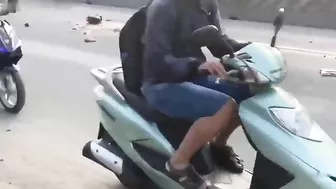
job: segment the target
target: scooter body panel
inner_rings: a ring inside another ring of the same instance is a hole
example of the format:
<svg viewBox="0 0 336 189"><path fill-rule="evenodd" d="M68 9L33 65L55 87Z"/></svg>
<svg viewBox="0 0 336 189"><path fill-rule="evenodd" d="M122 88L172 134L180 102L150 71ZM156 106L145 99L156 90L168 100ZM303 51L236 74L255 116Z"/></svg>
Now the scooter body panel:
<svg viewBox="0 0 336 189"><path fill-rule="evenodd" d="M101 121L105 129L128 157L137 165L153 180L163 189L184 189L162 173L156 170L149 165L134 148L134 143L139 143L163 154L169 155L173 152L173 148L157 129L155 124L150 123L146 121L126 103L119 100L108 95L104 92L102 87L98 86L95 90L96 95L100 98L96 100L100 108L101 116Z"/></svg>
<svg viewBox="0 0 336 189"><path fill-rule="evenodd" d="M282 127L272 116L269 110L270 107L294 108L299 105L296 99L288 93L277 87L272 87L266 91L255 96L241 103L239 113L245 129L254 146L266 157L286 170L295 176L294 183L296 179L300 179L300 188L316 188L316 183L318 183L321 178L329 178L329 181L333 181L328 177L331 175L335 175L336 165L334 161L336 159L335 144L326 133L321 130L324 138L322 142L317 142L300 137L291 133ZM289 186L284 187L288 188Z"/></svg>
<svg viewBox="0 0 336 189"><path fill-rule="evenodd" d="M182 187L162 173L161 170L158 170L151 166L151 162L147 162L135 146L144 146L152 150L148 155L151 156L153 161L160 161L164 164L167 158L172 154L173 150L172 146L169 143L158 130L156 125L146 121L136 112L131 109L128 104L123 102L119 99L106 94L101 86L95 88L98 104L101 116L101 123L104 128L117 144L130 159L145 172L147 176L157 184L161 189L183 189ZM248 171L241 175L233 175L223 170L217 169L212 173L206 177L215 185L221 188L225 188L229 189L238 186L245 188L249 186L251 178L251 175ZM162 154L164 156L157 156L156 153Z"/></svg>

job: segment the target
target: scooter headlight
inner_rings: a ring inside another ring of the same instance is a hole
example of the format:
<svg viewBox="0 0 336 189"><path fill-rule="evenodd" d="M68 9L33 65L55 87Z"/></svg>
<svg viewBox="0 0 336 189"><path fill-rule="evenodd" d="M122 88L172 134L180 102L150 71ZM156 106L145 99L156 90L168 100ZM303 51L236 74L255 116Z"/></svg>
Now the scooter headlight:
<svg viewBox="0 0 336 189"><path fill-rule="evenodd" d="M278 123L280 126L293 134L306 139L312 140L317 142L321 142L323 139L323 133L320 127L316 122L312 120L308 114L308 112L301 106L297 108L270 108L270 111L273 117Z"/></svg>
<svg viewBox="0 0 336 189"><path fill-rule="evenodd" d="M242 67L242 72L244 76L245 81L248 83L256 83L255 78L259 81L258 82L262 84L269 83L270 81L266 76L259 72L251 68L251 70L246 67L244 67L243 69Z"/></svg>

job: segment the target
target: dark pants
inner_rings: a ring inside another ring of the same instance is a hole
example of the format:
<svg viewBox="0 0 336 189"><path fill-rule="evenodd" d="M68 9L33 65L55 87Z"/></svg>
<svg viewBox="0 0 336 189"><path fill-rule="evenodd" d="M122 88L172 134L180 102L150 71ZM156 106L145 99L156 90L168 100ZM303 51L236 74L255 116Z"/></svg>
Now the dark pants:
<svg viewBox="0 0 336 189"><path fill-rule="evenodd" d="M203 76L195 79L193 81L180 83L163 83L151 85L149 84L144 84L142 89L143 94L150 105L170 117L187 119L193 121L203 117L213 116L218 110L226 104L229 99L234 99L238 104L251 96L251 95L248 85L239 85L230 83L222 79L218 85L216 82L216 76Z"/></svg>

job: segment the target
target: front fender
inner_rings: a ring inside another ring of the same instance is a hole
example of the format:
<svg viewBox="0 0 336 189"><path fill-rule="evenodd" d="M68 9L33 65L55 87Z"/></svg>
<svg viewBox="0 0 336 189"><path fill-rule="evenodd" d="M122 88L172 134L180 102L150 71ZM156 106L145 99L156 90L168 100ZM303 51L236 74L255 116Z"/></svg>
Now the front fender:
<svg viewBox="0 0 336 189"><path fill-rule="evenodd" d="M20 66L18 65L12 64L14 65L4 67L4 68L0 71L9 73L18 72L20 70Z"/></svg>

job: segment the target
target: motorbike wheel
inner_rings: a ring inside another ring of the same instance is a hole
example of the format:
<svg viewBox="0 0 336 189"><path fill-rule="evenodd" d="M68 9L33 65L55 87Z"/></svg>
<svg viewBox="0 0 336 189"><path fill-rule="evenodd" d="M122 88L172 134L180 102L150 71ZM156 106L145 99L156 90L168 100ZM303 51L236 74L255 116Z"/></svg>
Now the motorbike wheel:
<svg viewBox="0 0 336 189"><path fill-rule="evenodd" d="M122 157L123 161L123 173L120 175L115 175L123 186L129 189L156 189L158 188L142 170L128 157L125 155ZM100 125L100 129L101 135L98 137L101 137L102 141L106 141L102 144L100 145L106 146L104 145L109 144L105 147L108 148L107 146L111 144L116 145L117 145L114 140L107 132L102 125Z"/></svg>
<svg viewBox="0 0 336 189"><path fill-rule="evenodd" d="M16 102L13 106L9 106L6 101L9 101L2 96L4 95L0 95L0 102L5 110L10 113L16 114L20 112L25 104L26 98L26 93L24 84L18 72L10 72L12 73L8 73L11 75L14 85L15 83L17 96Z"/></svg>
<svg viewBox="0 0 336 189"><path fill-rule="evenodd" d="M123 174L119 175L115 175L123 186L129 189L159 189L142 170L129 159L130 158L125 157L124 159L124 163Z"/></svg>

